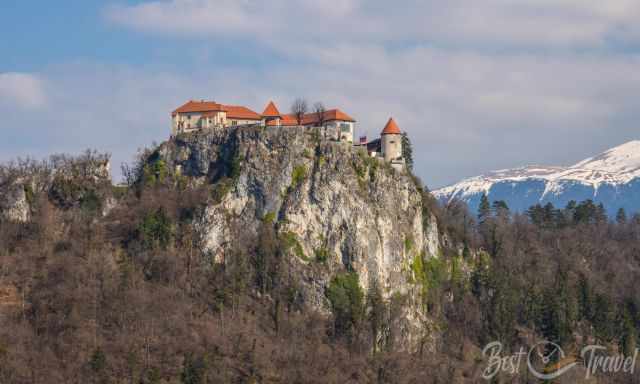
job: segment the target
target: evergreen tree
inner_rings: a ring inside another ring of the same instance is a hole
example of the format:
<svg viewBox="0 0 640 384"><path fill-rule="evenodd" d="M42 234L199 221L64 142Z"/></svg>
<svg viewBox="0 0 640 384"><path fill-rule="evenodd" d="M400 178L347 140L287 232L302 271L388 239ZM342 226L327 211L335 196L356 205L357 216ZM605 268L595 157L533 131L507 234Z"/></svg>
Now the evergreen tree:
<svg viewBox="0 0 640 384"><path fill-rule="evenodd" d="M625 311L622 321L623 323L622 328L621 345L624 356L633 356L636 349L638 333L628 312Z"/></svg>
<svg viewBox="0 0 640 384"><path fill-rule="evenodd" d="M616 217L616 221L617 223L622 225L627 223L627 217L625 209L621 207L617 212Z"/></svg>
<svg viewBox="0 0 640 384"><path fill-rule="evenodd" d="M537 205L532 206L527 210L526 214L529 218L531 222L539 227L542 227L544 223L544 210L540 204L535 204Z"/></svg>
<svg viewBox="0 0 640 384"><path fill-rule="evenodd" d="M187 353L184 357L183 364L183 368L180 379L183 384L202 384L206 382L206 374L208 367L206 360L202 357L194 358L193 354Z"/></svg>
<svg viewBox="0 0 640 384"><path fill-rule="evenodd" d="M404 159L406 166L408 170L413 171L414 160L413 159L413 153L412 144L406 132L403 132L401 141L402 145L402 155Z"/></svg>
<svg viewBox="0 0 640 384"><path fill-rule="evenodd" d="M495 215L499 217L506 218L508 217L510 212L509 208L507 204L504 200L497 200L499 201L494 201L492 205L492 209Z"/></svg>
<svg viewBox="0 0 640 384"><path fill-rule="evenodd" d="M608 218L605 207L602 203L601 203L597 205L595 212L595 221L599 223L607 222Z"/></svg>
<svg viewBox="0 0 640 384"><path fill-rule="evenodd" d="M491 215L491 206L487 197L485 193L483 193L479 206L478 213L478 219L481 224L485 222Z"/></svg>
<svg viewBox="0 0 640 384"><path fill-rule="evenodd" d="M369 322L371 332L373 352L376 353L379 346L384 347L386 339L388 323L387 308L382 295L382 292L377 281L373 281L369 289L367 296L367 305L368 309L367 318Z"/></svg>

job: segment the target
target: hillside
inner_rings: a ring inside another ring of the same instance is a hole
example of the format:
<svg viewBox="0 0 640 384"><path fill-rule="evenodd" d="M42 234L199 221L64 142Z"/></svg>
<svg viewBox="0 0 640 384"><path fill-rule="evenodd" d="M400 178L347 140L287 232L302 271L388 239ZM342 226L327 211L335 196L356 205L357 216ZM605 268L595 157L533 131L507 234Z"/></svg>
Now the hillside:
<svg viewBox="0 0 640 384"><path fill-rule="evenodd" d="M619 209L623 208L629 213L640 211L640 201L636 198L640 190L640 141L631 141L569 167L532 166L491 172L487 174L463 180L450 186L434 191L434 195L443 201L459 199L468 203L472 211L476 211L483 192L492 201L505 200L511 209L524 213L531 205L552 203L557 207L563 207L572 200L579 202L589 199L604 205L610 216L614 216Z"/></svg>
<svg viewBox="0 0 640 384"><path fill-rule="evenodd" d="M44 161L24 161L0 166L0 383L137 383L146 384L263 383L478 383L490 363L481 350L490 342L499 341L507 351L528 350L541 340L553 340L574 355L583 345L599 343L613 353L634 351L640 328L639 262L640 220L609 222L583 206L528 218L497 209L475 221L462 203L440 206L414 176L371 158L347 144L327 139L317 129L233 127L225 129L183 134L141 152L134 163L124 168L127 186L110 185L109 157L91 151L77 157L56 156ZM525 362L516 371L499 373L498 382L533 382ZM591 383L632 383L639 375L599 375ZM557 383L582 382L585 367L577 367Z"/></svg>

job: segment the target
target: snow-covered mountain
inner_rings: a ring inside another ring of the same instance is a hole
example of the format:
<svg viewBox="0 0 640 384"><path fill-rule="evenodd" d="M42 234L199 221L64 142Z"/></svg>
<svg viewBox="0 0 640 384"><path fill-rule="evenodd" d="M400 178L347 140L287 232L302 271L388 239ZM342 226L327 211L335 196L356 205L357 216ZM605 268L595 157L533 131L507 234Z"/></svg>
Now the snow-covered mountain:
<svg viewBox="0 0 640 384"><path fill-rule="evenodd" d="M571 200L580 201L591 199L598 203L603 203L610 215L622 207L628 212L640 212L640 141L631 141L569 167L531 166L512 169L494 171L487 174L463 180L453 185L433 191L436 197L443 201L458 199L466 201L473 212L477 209L482 194L486 193L490 201L505 200L511 209L522 212L534 204L551 202L557 207L563 207Z"/></svg>

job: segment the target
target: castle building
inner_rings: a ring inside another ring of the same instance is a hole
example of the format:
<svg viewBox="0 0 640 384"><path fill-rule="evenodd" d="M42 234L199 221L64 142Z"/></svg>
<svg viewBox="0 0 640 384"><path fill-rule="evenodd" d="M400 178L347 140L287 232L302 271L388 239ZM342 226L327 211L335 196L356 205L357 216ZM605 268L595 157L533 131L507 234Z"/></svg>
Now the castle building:
<svg viewBox="0 0 640 384"><path fill-rule="evenodd" d="M190 101L186 103L172 112L172 135L183 132L190 132L208 128L256 124L262 124L263 118L261 115L243 106L224 105L211 101Z"/></svg>
<svg viewBox="0 0 640 384"><path fill-rule="evenodd" d="M278 109L273 101L270 101L263 111L262 116L266 125L274 125L279 126L281 125L282 115Z"/></svg>
<svg viewBox="0 0 640 384"><path fill-rule="evenodd" d="M382 150L382 154L386 162L402 161L402 133L393 118L390 118L381 133Z"/></svg>
<svg viewBox="0 0 640 384"><path fill-rule="evenodd" d="M347 142L353 142L356 120L338 109L327 110L322 113L305 113L299 123L295 116L291 114L282 114L272 100L268 103L261 115L246 107L219 104L213 101L195 101L191 100L172 112L172 123L171 132L173 137L179 133L222 127L245 125L260 125L285 127L290 126L325 127L327 132L335 132L335 140Z"/></svg>
<svg viewBox="0 0 640 384"><path fill-rule="evenodd" d="M305 113L300 120L294 114L282 114L273 101L269 102L260 115L247 107L221 104L211 101L195 101L191 100L173 111L171 115L171 132L173 137L180 133L184 133L202 130L235 126L250 125L285 127L301 126L310 127L321 127L326 138L342 142L353 143L356 120L339 109L332 109L320 112ZM368 142L366 137L361 137L358 143L353 146L366 151L370 156L391 164L396 169L400 170L405 168L402 146L402 133L394 119L390 118L381 133L379 138Z"/></svg>
<svg viewBox="0 0 640 384"><path fill-rule="evenodd" d="M296 116L292 114L281 115L278 120L267 121L266 125L273 126L295 126L318 127L320 126L325 127L327 132L333 132L335 136L334 139L340 141L353 143L356 120L345 113L338 109L332 109L319 113L314 112L304 114L299 124Z"/></svg>
<svg viewBox="0 0 640 384"><path fill-rule="evenodd" d="M391 164L392 167L398 170L401 170L405 168L405 161L403 157L402 142L402 132L393 118L390 118L380 134L380 138L369 141L368 142L366 136L360 137L359 143L355 145L357 147L367 151L370 156Z"/></svg>

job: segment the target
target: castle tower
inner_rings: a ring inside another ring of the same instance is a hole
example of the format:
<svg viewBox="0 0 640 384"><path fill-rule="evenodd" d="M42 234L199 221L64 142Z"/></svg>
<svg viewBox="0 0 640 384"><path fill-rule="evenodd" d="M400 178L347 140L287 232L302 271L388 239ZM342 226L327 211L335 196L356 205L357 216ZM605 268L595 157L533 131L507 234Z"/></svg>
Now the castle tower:
<svg viewBox="0 0 640 384"><path fill-rule="evenodd" d="M385 162L395 162L399 161L402 162L402 133L395 121L391 117L381 133L381 147Z"/></svg>
<svg viewBox="0 0 640 384"><path fill-rule="evenodd" d="M265 125L273 125L280 126L282 117L278 109L273 101L270 101L263 111L262 116Z"/></svg>

